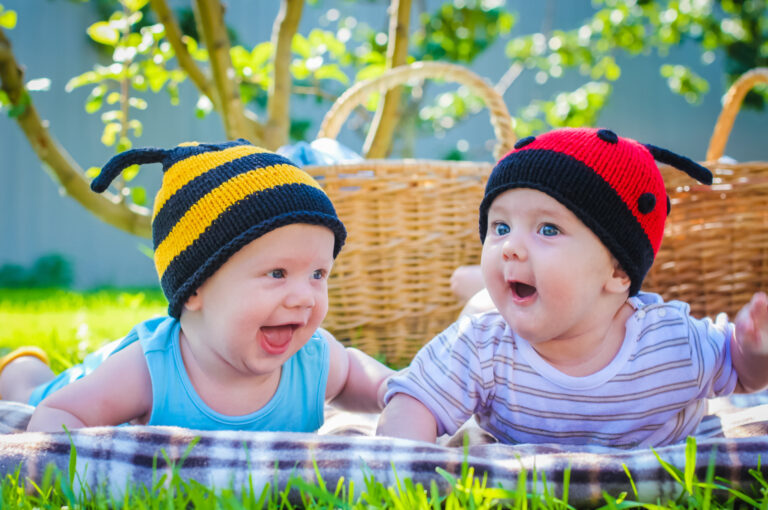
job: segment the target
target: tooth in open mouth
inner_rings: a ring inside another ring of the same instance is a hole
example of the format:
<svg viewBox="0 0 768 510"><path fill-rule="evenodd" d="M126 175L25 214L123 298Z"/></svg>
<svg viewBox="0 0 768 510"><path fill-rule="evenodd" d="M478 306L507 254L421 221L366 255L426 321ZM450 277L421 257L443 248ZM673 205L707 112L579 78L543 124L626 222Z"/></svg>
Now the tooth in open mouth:
<svg viewBox="0 0 768 510"><path fill-rule="evenodd" d="M532 295L536 292L536 287L520 282L512 282L512 288L513 292L518 296L522 298L528 297Z"/></svg>

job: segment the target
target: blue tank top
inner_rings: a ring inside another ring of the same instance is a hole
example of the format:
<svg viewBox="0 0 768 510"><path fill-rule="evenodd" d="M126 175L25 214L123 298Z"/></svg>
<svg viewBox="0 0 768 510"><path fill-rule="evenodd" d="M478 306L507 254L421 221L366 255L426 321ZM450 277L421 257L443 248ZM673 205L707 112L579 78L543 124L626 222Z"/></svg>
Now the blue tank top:
<svg viewBox="0 0 768 510"><path fill-rule="evenodd" d="M277 390L268 403L253 413L236 416L225 415L210 408L199 396L192 385L184 366L180 350L179 338L180 322L170 317L163 317L146 321L135 326L127 336L102 348L86 357L82 364L71 367L50 382L37 388L30 397L30 404L35 405L48 395L67 384L90 373L107 357L139 340L146 358L152 384L153 402L149 425L170 425L205 430L236 430L314 432L322 425L326 386L329 367L329 351L327 343L319 332L315 332L308 342L282 366L281 375Z"/></svg>

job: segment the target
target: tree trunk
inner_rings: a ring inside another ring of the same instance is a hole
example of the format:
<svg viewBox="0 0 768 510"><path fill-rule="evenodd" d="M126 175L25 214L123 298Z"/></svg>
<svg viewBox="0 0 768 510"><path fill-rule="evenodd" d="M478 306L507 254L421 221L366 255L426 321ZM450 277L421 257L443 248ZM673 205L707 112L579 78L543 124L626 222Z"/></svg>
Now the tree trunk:
<svg viewBox="0 0 768 510"><path fill-rule="evenodd" d="M401 101L402 87L396 87L386 93L383 101L380 105L373 120L364 145L363 150L367 158L385 158L391 149L393 135L399 116L398 111ZM387 68L391 69L406 63L408 51L408 41L411 6L411 0L393 0L390 6L390 17L389 36L387 52Z"/></svg>
<svg viewBox="0 0 768 510"><path fill-rule="evenodd" d="M257 136L249 127L241 100L238 85L234 75L230 54L230 45L223 15L224 8L220 0L196 0L197 21L200 27L200 34L208 51L213 78L213 82L221 100L221 112L227 138L232 139L244 137L252 141Z"/></svg>
<svg viewBox="0 0 768 510"><path fill-rule="evenodd" d="M265 147L273 151L289 141L290 121L290 102L292 78L290 72L290 66L292 50L292 40L297 31L302 14L304 0L283 0L279 13L273 25L272 42L274 50L274 72L272 86L268 92L268 118L264 138Z"/></svg>
<svg viewBox="0 0 768 510"><path fill-rule="evenodd" d="M146 238L151 238L151 226L148 209L121 201L119 196L106 192L102 194L94 193L79 166L51 135L47 127L40 118L23 84L22 73L12 51L12 47L3 30L0 27L0 85L7 94L12 106L24 109L16 117L17 122L41 162L49 169L52 176L60 184L64 191L100 219L127 232Z"/></svg>

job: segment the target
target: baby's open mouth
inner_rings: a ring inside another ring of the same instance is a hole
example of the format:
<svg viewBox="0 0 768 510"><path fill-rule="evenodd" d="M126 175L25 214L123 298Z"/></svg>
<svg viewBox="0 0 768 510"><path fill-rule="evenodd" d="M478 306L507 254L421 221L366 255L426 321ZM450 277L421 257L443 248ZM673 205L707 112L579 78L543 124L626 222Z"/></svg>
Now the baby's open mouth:
<svg viewBox="0 0 768 510"><path fill-rule="evenodd" d="M514 295L519 298L526 298L531 296L536 293L536 287L520 282L515 281L510 283L510 287Z"/></svg>
<svg viewBox="0 0 768 510"><path fill-rule="evenodd" d="M274 353L281 351L287 348L288 344L292 338L294 331L298 328L299 324L283 324L285 325L271 326L262 326L261 330L263 337L264 343L263 347L270 352L275 351Z"/></svg>

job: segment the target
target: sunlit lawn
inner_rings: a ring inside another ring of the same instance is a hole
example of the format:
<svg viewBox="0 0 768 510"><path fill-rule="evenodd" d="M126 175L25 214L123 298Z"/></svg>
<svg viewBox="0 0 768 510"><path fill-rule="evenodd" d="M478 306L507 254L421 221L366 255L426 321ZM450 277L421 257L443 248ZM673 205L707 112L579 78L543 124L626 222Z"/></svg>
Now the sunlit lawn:
<svg viewBox="0 0 768 510"><path fill-rule="evenodd" d="M58 371L81 359L90 351L106 342L126 335L135 324L154 316L166 313L167 302L158 288L121 290L107 289L82 292L54 289L0 289L0 347L5 351L24 345L36 345L46 350L51 357L53 371Z"/></svg>

